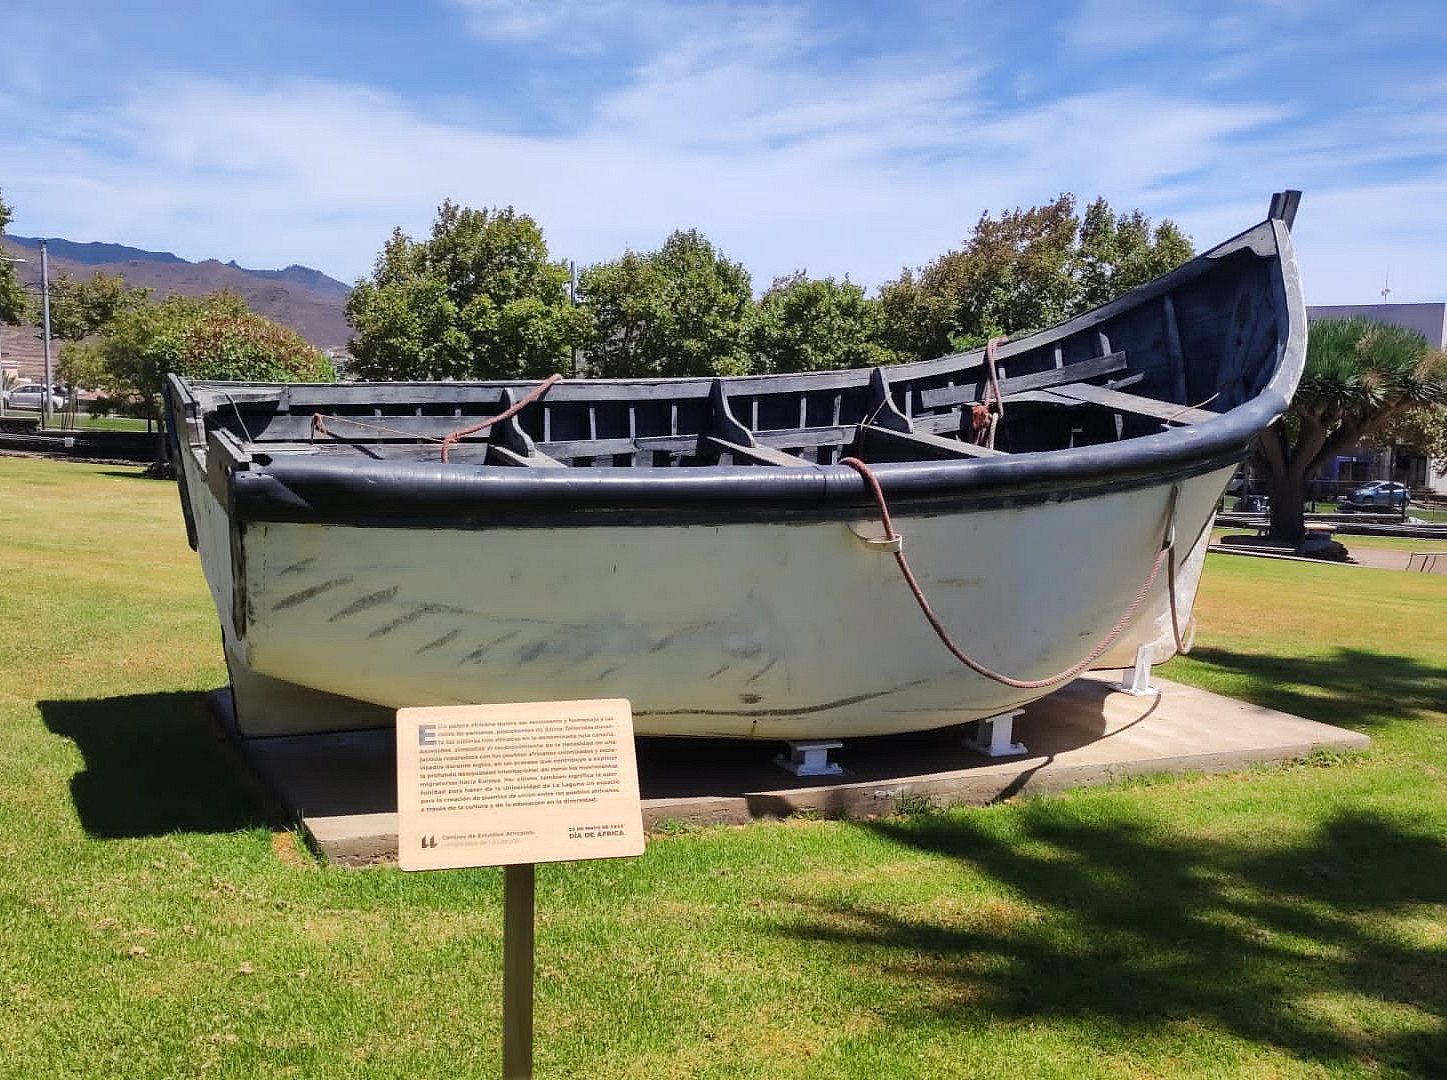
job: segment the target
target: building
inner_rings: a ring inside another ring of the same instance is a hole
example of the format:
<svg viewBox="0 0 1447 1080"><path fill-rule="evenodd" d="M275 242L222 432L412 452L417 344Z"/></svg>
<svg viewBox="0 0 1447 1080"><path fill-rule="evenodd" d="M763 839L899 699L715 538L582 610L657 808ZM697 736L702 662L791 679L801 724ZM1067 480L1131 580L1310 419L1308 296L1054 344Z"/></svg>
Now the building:
<svg viewBox="0 0 1447 1080"><path fill-rule="evenodd" d="M1359 447L1322 466L1319 480L1331 483L1355 483L1380 479L1398 480L1415 489L1426 489L1447 495L1447 461L1430 461L1423 455L1395 448L1374 450ZM1405 326L1422 334L1432 348L1447 348L1447 302L1428 303L1307 306L1308 322L1329 318L1363 317L1379 323Z"/></svg>

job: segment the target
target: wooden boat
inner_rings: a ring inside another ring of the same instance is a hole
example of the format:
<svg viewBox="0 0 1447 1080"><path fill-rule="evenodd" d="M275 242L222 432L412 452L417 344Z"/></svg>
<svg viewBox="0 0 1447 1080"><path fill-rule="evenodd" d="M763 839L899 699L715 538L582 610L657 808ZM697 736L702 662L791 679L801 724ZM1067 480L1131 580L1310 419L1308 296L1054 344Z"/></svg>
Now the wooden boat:
<svg viewBox="0 0 1447 1080"><path fill-rule="evenodd" d="M220 617L240 730L255 737L388 724L398 706L625 696L639 733L795 739L837 738L925 729L1005 714L1082 670L1167 660L1186 630L1217 501L1254 438L1285 410L1303 367L1306 323L1289 230L1299 193L1282 193L1262 223L1108 305L996 348L885 368L739 378L617 381L261 385L168 380L168 411L184 512ZM998 410L993 449L972 438ZM910 569L940 633L910 590Z"/></svg>

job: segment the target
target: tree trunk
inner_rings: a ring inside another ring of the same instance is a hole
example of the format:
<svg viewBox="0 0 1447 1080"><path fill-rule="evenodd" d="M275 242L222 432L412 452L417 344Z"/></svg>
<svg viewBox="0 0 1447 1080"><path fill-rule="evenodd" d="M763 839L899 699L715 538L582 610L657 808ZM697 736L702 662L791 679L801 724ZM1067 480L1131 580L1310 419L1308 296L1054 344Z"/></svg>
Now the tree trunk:
<svg viewBox="0 0 1447 1080"><path fill-rule="evenodd" d="M1292 468L1279 471L1271 470L1269 474L1270 509L1270 538L1278 543L1287 544L1294 549L1300 548L1305 535L1304 508L1306 482L1304 475L1300 475Z"/></svg>

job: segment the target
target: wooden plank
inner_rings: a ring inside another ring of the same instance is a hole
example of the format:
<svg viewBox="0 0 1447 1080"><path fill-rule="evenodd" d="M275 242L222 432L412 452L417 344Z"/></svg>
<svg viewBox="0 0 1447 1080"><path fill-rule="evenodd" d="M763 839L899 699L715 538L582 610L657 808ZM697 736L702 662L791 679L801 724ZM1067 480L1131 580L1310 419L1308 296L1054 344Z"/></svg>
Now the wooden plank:
<svg viewBox="0 0 1447 1080"><path fill-rule="evenodd" d="M1113 411L1131 413L1182 424L1195 424L1218 418L1219 414L1202 409L1170 403L1083 383L1054 388L1054 393L1109 408Z"/></svg>
<svg viewBox="0 0 1447 1080"><path fill-rule="evenodd" d="M959 409L933 414L926 414L918 415L912 418L912 424L915 432L936 433L945 432L958 433L961 428L961 413Z"/></svg>
<svg viewBox="0 0 1447 1080"><path fill-rule="evenodd" d="M362 442L437 441L446 435L488 419L485 415L463 416L420 416L414 415L354 416L321 414L328 436L316 435L316 441ZM312 438L312 414L290 414L245 416L248 428L257 442L278 441L305 441ZM484 441L490 438L488 427L467 437L464 441ZM222 422L226 421L231 410L222 408L217 415Z"/></svg>
<svg viewBox="0 0 1447 1080"><path fill-rule="evenodd" d="M698 444L698 436L690 434L680 434L678 435L650 436L643 436L632 440L638 449L644 451L677 452L692 452Z"/></svg>
<svg viewBox="0 0 1447 1080"><path fill-rule="evenodd" d="M762 444L779 448L798 448L828 445L841 445L849 443L855 439L858 429L856 425L840 425L813 428L758 431L754 433L756 441Z"/></svg>
<svg viewBox="0 0 1447 1080"><path fill-rule="evenodd" d="M1006 406L1029 403L1068 406L1079 406L1081 402L1050 390L1028 390L1009 395L1005 399Z"/></svg>
<svg viewBox="0 0 1447 1080"><path fill-rule="evenodd" d="M568 459L582 457L609 457L622 454L633 454L638 448L633 440L624 438L619 439L542 441L538 441L536 445L540 451L558 459Z"/></svg>
<svg viewBox="0 0 1447 1080"><path fill-rule="evenodd" d="M1027 390L1044 389L1124 370L1127 365L1126 353L1119 351L1073 363L1061 368L1051 368L1023 375L999 379L1002 396ZM936 408L980 401L986 381L982 378L973 382L921 392L921 404L927 408Z"/></svg>
<svg viewBox="0 0 1447 1080"><path fill-rule="evenodd" d="M767 446L747 446L729 441L716 436L704 435L699 440L701 452L705 450L713 452L730 454L735 461L746 461L758 465L789 467L809 466L813 464L804 459Z"/></svg>
<svg viewBox="0 0 1447 1080"><path fill-rule="evenodd" d="M1171 366L1173 391L1177 400L1187 399L1188 395L1185 360L1180 336L1179 325L1172 296L1169 292L1162 297L1165 326L1166 347Z"/></svg>
<svg viewBox="0 0 1447 1080"><path fill-rule="evenodd" d="M864 456L869 457L875 449L888 453L903 452L905 460L946 460L1006 456L1005 452L930 434L902 432L873 425L861 425ZM889 460L899 460L893 456Z"/></svg>
<svg viewBox="0 0 1447 1080"><path fill-rule="evenodd" d="M487 463L532 468L568 468L564 463L539 452L525 455L494 443L489 449Z"/></svg>

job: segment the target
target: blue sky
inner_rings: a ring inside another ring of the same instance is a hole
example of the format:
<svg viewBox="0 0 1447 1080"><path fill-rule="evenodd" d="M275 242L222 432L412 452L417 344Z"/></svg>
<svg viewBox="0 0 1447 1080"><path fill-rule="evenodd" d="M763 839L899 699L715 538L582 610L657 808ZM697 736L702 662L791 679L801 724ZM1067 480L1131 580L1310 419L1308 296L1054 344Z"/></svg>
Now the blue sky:
<svg viewBox="0 0 1447 1080"><path fill-rule="evenodd" d="M513 205L540 221L554 256L588 263L658 246L674 228L696 227L751 272L757 291L795 268L875 285L961 244L980 213L1048 202L1064 190L1177 222L1204 249L1260 218L1274 189L1304 190L1296 236L1308 303L1377 302L1389 274L1392 302L1447 299L1447 21L1438 2L1115 2L661 3L654 0L440 0L430 3L108 3L49 0L0 14L0 191L16 213L10 232L113 242L266 268L299 261L347 281L366 273L393 226L423 236L444 197L472 206Z"/></svg>

